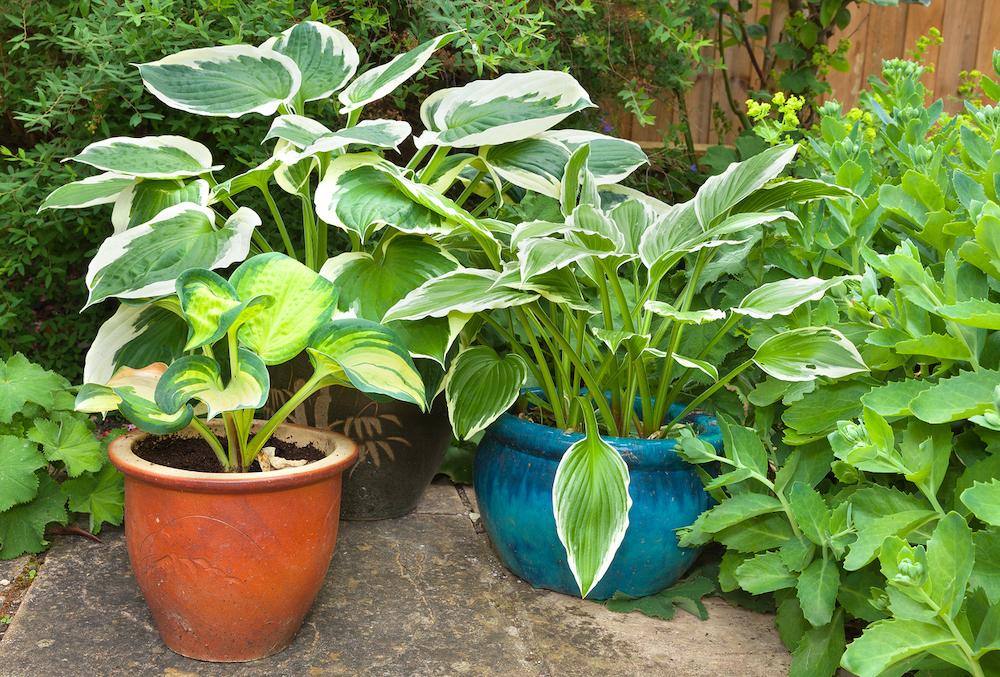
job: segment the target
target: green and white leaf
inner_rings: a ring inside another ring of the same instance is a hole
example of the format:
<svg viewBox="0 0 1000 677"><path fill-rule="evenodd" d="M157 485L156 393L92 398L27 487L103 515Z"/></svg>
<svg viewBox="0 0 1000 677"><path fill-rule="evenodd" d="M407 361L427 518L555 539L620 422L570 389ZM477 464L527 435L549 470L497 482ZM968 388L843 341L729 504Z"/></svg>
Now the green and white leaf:
<svg viewBox="0 0 1000 677"><path fill-rule="evenodd" d="M573 129L560 129L543 132L535 137L544 140L554 140L566 146L571 153L584 144L590 147L587 165L589 170L599 184L614 184L624 180L641 166L649 162L648 158L639 145L635 142L589 131Z"/></svg>
<svg viewBox="0 0 1000 677"><path fill-rule="evenodd" d="M450 419L456 436L460 440L468 439L488 426L513 405L526 381L528 373L527 366L523 359L515 354L500 356L489 346L475 346L460 353L448 373L445 384L445 390Z"/></svg>
<svg viewBox="0 0 1000 677"><path fill-rule="evenodd" d="M656 301L647 301L644 305L645 309L658 316L670 319L676 322L686 324L695 324L699 325L720 320L726 318L726 314L723 310L713 309L694 310L682 311L678 310L668 303Z"/></svg>
<svg viewBox="0 0 1000 677"><path fill-rule="evenodd" d="M138 65L140 74L147 89L162 102L173 108L200 115L236 118L249 113L271 116L281 104L290 103L302 84L302 75L297 65L291 58L271 49L242 44L185 50L168 56L160 60Z"/></svg>
<svg viewBox="0 0 1000 677"><path fill-rule="evenodd" d="M169 310L147 303L123 303L109 319L101 326L86 355L83 378L85 384L107 384L120 366L141 367L156 362L170 362L182 354L188 329L184 320ZM148 333L157 337L155 341L142 338Z"/></svg>
<svg viewBox="0 0 1000 677"><path fill-rule="evenodd" d="M799 279L791 278L761 285L746 295L738 306L733 308L733 312L759 319L769 319L777 315L788 315L802 304L822 298L828 290L848 280L860 281L860 276L840 276L825 280L814 277Z"/></svg>
<svg viewBox="0 0 1000 677"><path fill-rule="evenodd" d="M497 284L500 274L495 271L460 268L426 282L391 307L382 319L386 323L398 320L414 320L426 317L445 317L452 313L472 314L497 308L507 308L532 302L538 298L538 294L521 291Z"/></svg>
<svg viewBox="0 0 1000 677"><path fill-rule="evenodd" d="M293 163L318 154L339 151L351 145L357 145L398 150L398 145L410 136L412 131L410 125L404 121L388 120L365 120L352 127L327 134L319 137L300 151L288 153L286 162Z"/></svg>
<svg viewBox="0 0 1000 677"><path fill-rule="evenodd" d="M377 323L361 319L340 319L327 323L320 327L310 339L308 353L318 376L324 374L341 383L348 382L363 393L386 395L398 400L415 404L423 410L427 410L427 400L424 385L419 373L397 335L389 329Z"/></svg>
<svg viewBox="0 0 1000 677"><path fill-rule="evenodd" d="M768 338L760 344L751 360L772 377L787 381L810 381L819 376L838 378L869 370L854 345L839 331L824 327L806 327L786 331Z"/></svg>
<svg viewBox="0 0 1000 677"><path fill-rule="evenodd" d="M113 172L106 172L90 177L61 186L48 195L39 207L38 212L48 209L74 209L113 203L121 192L131 186L135 181L134 177Z"/></svg>
<svg viewBox="0 0 1000 677"><path fill-rule="evenodd" d="M86 281L89 291L88 306L112 296L123 298L146 298L172 293L178 275L189 268L223 268L243 259L248 255L252 232L261 222L259 216L248 208L241 208L227 220L223 227L216 229L214 225L215 214L211 209L192 203L181 203L165 210L146 223L108 238L100 247L88 270Z"/></svg>
<svg viewBox="0 0 1000 677"><path fill-rule="evenodd" d="M312 144L320 138L335 133L321 123L311 118L302 115L292 114L284 114L274 118L268 131L264 137L263 142L275 138L283 139L301 149Z"/></svg>
<svg viewBox="0 0 1000 677"><path fill-rule="evenodd" d="M71 160L89 165L106 172L134 177L160 179L190 177L221 169L223 165L213 165L211 151L202 144L180 136L165 135L136 138L126 137L114 137L90 144L79 154L64 161Z"/></svg>
<svg viewBox="0 0 1000 677"><path fill-rule="evenodd" d="M207 207L209 202L210 188L207 181L199 179L186 183L178 179L143 179L135 182L120 193L115 203L112 215L112 223L115 234L149 221L166 209L177 204L188 202Z"/></svg>
<svg viewBox="0 0 1000 677"><path fill-rule="evenodd" d="M265 50L272 50L288 57L295 63L301 73L301 83L297 93L299 99L306 102L324 99L343 87L355 73L359 64L358 52L347 36L337 29L316 21L303 21L264 42L260 47Z"/></svg>
<svg viewBox="0 0 1000 677"><path fill-rule="evenodd" d="M620 454L600 437L596 420L592 410L585 404L586 436L568 448L560 461L553 485L553 506L558 536L566 551L569 565L583 598L599 583L612 563L629 525L628 513L633 503L628 491L630 479L628 468Z"/></svg>
<svg viewBox="0 0 1000 677"><path fill-rule="evenodd" d="M426 129L415 141L416 146L441 145L464 148L503 144L528 138L549 129L573 113L594 105L586 92L571 75L558 71L539 70L526 73L508 73L492 80L477 80L462 87L441 89L428 96L421 106L421 119Z"/></svg>
<svg viewBox="0 0 1000 677"><path fill-rule="evenodd" d="M744 161L730 164L722 173L708 178L699 190L694 199L694 209L698 222L705 228L712 226L717 219L753 193L778 176L793 159L798 149L797 145L772 147Z"/></svg>
<svg viewBox="0 0 1000 677"><path fill-rule="evenodd" d="M581 238L570 235L566 239L536 238L522 242L517 253L522 280L529 280L553 270L565 268L577 262L593 258L602 259L617 255L619 251L615 243L602 236L593 236Z"/></svg>
<svg viewBox="0 0 1000 677"><path fill-rule="evenodd" d="M211 419L220 413L245 409L258 409L266 404L270 386L269 376L266 365L257 355L243 348L238 348L238 373L230 375L228 382L224 382L220 366L215 360L203 355L191 355L183 357L173 362L159 380L155 393L155 400L158 407L166 412L176 412L189 405L190 400L194 399L207 406L207 419Z"/></svg>
<svg viewBox="0 0 1000 677"><path fill-rule="evenodd" d="M460 32L453 31L424 42L413 49L397 56L387 63L368 70L355 78L338 96L342 106L339 113L344 114L387 96L400 85L418 72L436 50L452 41Z"/></svg>

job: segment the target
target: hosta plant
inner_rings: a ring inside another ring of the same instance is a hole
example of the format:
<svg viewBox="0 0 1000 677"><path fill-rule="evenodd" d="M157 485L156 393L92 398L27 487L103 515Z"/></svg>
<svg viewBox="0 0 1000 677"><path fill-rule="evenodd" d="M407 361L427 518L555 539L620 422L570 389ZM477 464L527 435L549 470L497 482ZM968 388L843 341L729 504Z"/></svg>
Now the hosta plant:
<svg viewBox="0 0 1000 677"><path fill-rule="evenodd" d="M74 396L69 383L62 376L31 362L18 352L6 360L0 359L0 559L9 559L27 552L39 552L46 547L45 532L47 526L68 524L69 512L89 514L89 530L96 535L105 523L116 525L122 520L123 496L121 475L108 461L105 439L98 439L93 423L88 416L74 412Z"/></svg>
<svg viewBox="0 0 1000 677"><path fill-rule="evenodd" d="M243 473L262 452L274 431L305 398L329 385L348 385L369 393L387 395L426 408L425 389L413 363L394 332L368 320L350 318L331 320L336 301L336 288L309 268L281 253L255 255L236 268L228 280L205 268L189 268L177 277L174 293L136 303L126 303L102 329L88 354L87 370L95 379L81 387L76 399L77 411L102 412L116 410L147 433L166 434L192 426L214 452L223 471ZM266 403L269 387L268 367L286 362L306 351L314 373L278 411L253 431L254 413ZM225 444L212 432L206 422L220 416L224 423Z"/></svg>

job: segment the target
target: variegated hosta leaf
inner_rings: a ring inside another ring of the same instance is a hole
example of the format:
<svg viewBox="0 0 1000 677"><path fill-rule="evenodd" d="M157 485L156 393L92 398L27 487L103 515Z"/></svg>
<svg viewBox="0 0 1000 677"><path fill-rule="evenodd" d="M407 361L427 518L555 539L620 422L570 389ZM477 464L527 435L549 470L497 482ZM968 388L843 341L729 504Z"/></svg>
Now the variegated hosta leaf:
<svg viewBox="0 0 1000 677"><path fill-rule="evenodd" d="M292 162L317 154L343 150L351 145L356 145L394 149L412 134L410 125L404 121L386 120L365 120L355 126L320 136L300 151L289 153Z"/></svg>
<svg viewBox="0 0 1000 677"><path fill-rule="evenodd" d="M266 311L249 317L239 330L238 337L244 345L258 355L268 365L283 363L298 355L306 346L312 333L320 326L331 318L336 307L337 290L331 283L301 263L277 252L256 255L242 264L231 275L230 282L241 300L247 300L262 296L272 296L276 303Z"/></svg>
<svg viewBox="0 0 1000 677"><path fill-rule="evenodd" d="M562 129L543 132L536 137L545 140L554 140L566 146L572 154L582 145L587 145L591 148L586 165L599 184L612 184L620 182L641 166L648 163L648 158L639 145L635 142L589 131L572 129Z"/></svg>
<svg viewBox="0 0 1000 677"><path fill-rule="evenodd" d="M236 118L249 113L272 115L280 105L289 102L300 88L302 78L298 67L292 59L274 50L239 44L181 51L154 62L139 65L140 74L147 89L168 106L194 114Z"/></svg>
<svg viewBox="0 0 1000 677"><path fill-rule="evenodd" d="M574 271L570 268L556 269L543 274L534 276L529 280L521 280L519 265L515 262L509 262L504 265L504 272L496 284L516 290L535 293L548 300L558 304L563 304L575 310L579 310L593 314L599 313L600 309L595 300L585 296ZM506 279L509 271L511 279Z"/></svg>
<svg viewBox="0 0 1000 677"><path fill-rule="evenodd" d="M396 333L377 323L362 319L342 319L329 322L321 326L310 339L308 353L317 374L328 376L332 382L343 383L345 379L361 392L385 395L401 401L411 402L426 411L427 401L423 380Z"/></svg>
<svg viewBox="0 0 1000 677"><path fill-rule="evenodd" d="M787 331L770 337L761 343L752 358L754 363L772 377L786 381L810 381L819 376L838 378L869 370L854 345L839 331L825 327L806 327Z"/></svg>
<svg viewBox="0 0 1000 677"><path fill-rule="evenodd" d="M461 87L438 90L426 98L421 107L421 120L427 130L414 140L418 148L428 145L441 145L466 148L507 143L524 139L546 131L573 113L594 105L586 92L572 76L564 72L539 70L526 73L509 73L492 80L478 80Z"/></svg>
<svg viewBox="0 0 1000 677"><path fill-rule="evenodd" d="M709 228L717 218L723 215L745 198L779 175L793 159L798 149L797 145L772 147L744 161L732 164L720 174L708 178L699 190L693 201L698 222L705 228Z"/></svg>
<svg viewBox="0 0 1000 677"><path fill-rule="evenodd" d="M531 239L522 243L517 253L522 279L528 281L539 275L558 269L564 268L584 259L613 257L618 253L616 244L601 236L591 235L582 237L571 234L562 240L543 238Z"/></svg>
<svg viewBox="0 0 1000 677"><path fill-rule="evenodd" d="M629 198L624 200L605 212L614 224L622 238L621 250L632 258L638 255L643 235L650 228L659 221L660 215L649 205L639 200Z"/></svg>
<svg viewBox="0 0 1000 677"><path fill-rule="evenodd" d="M275 116L263 141L275 138L283 139L300 148L304 148L322 137L334 133L328 127L313 119L302 115L290 114Z"/></svg>
<svg viewBox="0 0 1000 677"><path fill-rule="evenodd" d="M260 48L273 50L292 59L301 73L301 84L297 94L302 101L307 102L326 98L343 87L354 74L359 64L358 52L347 36L335 28L313 21L303 21L264 42Z"/></svg>
<svg viewBox="0 0 1000 677"><path fill-rule="evenodd" d="M69 183L58 188L47 196L39 208L38 212L48 209L57 209L80 208L113 203L121 192L131 186L135 181L135 177L111 172L106 172L101 174Z"/></svg>
<svg viewBox="0 0 1000 677"><path fill-rule="evenodd" d="M283 150L274 152L271 157L254 167L212 187L210 195L210 203L213 204L222 200L227 197L232 197L250 188L263 188L278 169L295 151L292 147L287 147Z"/></svg>
<svg viewBox="0 0 1000 677"><path fill-rule="evenodd" d="M163 412L174 412L190 407L189 403L193 398L207 406L207 418L211 419L220 413L244 409L258 409L266 404L270 386L269 374L266 366L258 356L243 348L238 348L238 373L229 375L228 381L224 381L220 366L215 360L203 355L188 355L173 362L162 375L155 391L155 402Z"/></svg>
<svg viewBox="0 0 1000 677"><path fill-rule="evenodd" d="M137 368L157 362L169 363L182 354L188 329L184 319L167 309L148 303L122 303L113 316L101 326L86 355L83 380L87 384L107 384L121 366ZM147 333L157 340L148 340Z"/></svg>
<svg viewBox="0 0 1000 677"><path fill-rule="evenodd" d="M261 222L259 216L248 208L241 208L227 220L222 228L216 229L214 225L215 214L211 209L191 203L181 203L165 210L150 221L108 238L100 247L88 270L86 281L90 294L87 306L112 296L123 298L146 298L172 293L178 275L189 268L222 268L244 259L248 253L252 232Z"/></svg>
<svg viewBox="0 0 1000 677"><path fill-rule="evenodd" d="M667 318L679 323L690 324L702 324L723 319L727 315L723 310L711 309L681 311L664 302L654 301L649 301L645 303L644 308L649 311L658 316Z"/></svg>
<svg viewBox="0 0 1000 677"><path fill-rule="evenodd" d="M137 181L121 192L116 201L112 216L112 223L116 234L135 226L150 221L167 208L184 202L188 202L203 206L208 206L210 190L208 182L203 179L199 179L186 183L178 179L143 179Z"/></svg>
<svg viewBox="0 0 1000 677"><path fill-rule="evenodd" d="M274 297L266 295L255 296L246 300L241 300L233 286L226 280L214 272L203 269L190 269L179 275L176 284L177 295L189 327L188 338L184 351L190 351L219 341L226 333L273 305Z"/></svg>
<svg viewBox="0 0 1000 677"><path fill-rule="evenodd" d="M718 369L713 365L703 360L692 358L688 358L675 353L672 357L677 363L686 368L698 370L705 374L714 381L717 381L719 377Z"/></svg>
<svg viewBox="0 0 1000 677"><path fill-rule="evenodd" d="M460 440L468 439L488 426L513 405L526 381L528 373L527 366L523 359L514 353L501 357L489 346L476 346L463 351L458 355L446 379L445 390L450 419L456 436Z"/></svg>
<svg viewBox="0 0 1000 677"><path fill-rule="evenodd" d="M358 317L379 322L388 309L423 283L458 267L457 261L430 238L412 235L384 237L372 253L362 252L345 253L327 261L319 274L331 281L339 292L338 306L340 310L352 312ZM443 365L445 356L465 320L460 316L451 318L432 318L411 322L393 322L386 325L398 334L412 356L432 359Z"/></svg>
<svg viewBox="0 0 1000 677"><path fill-rule="evenodd" d="M537 294L520 291L498 284L500 274L490 270L460 268L425 282L392 307L381 320L385 323L400 320L415 320L427 317L445 317L452 313L471 314L497 308L503 308L530 303L538 298Z"/></svg>
<svg viewBox="0 0 1000 677"><path fill-rule="evenodd" d="M387 63L368 70L355 78L338 96L342 106L340 113L344 114L384 97L391 93L401 84L417 73L436 50L452 41L460 33L456 31L438 36L419 45L413 49L397 56Z"/></svg>
<svg viewBox="0 0 1000 677"><path fill-rule="evenodd" d="M802 279L787 279L762 285L746 295L737 307L731 309L736 313L760 319L769 319L777 315L787 315L806 302L818 300L830 289L848 280L860 281L861 276L839 276L825 280L814 277Z"/></svg>
<svg viewBox="0 0 1000 677"><path fill-rule="evenodd" d="M69 159L89 165L104 171L141 178L180 178L194 176L221 169L223 165L213 165L211 153L203 144L178 136L165 135L136 138L126 137L114 137L90 144L79 154Z"/></svg>
<svg viewBox="0 0 1000 677"><path fill-rule="evenodd" d="M287 141L279 140L275 146L273 155L281 161L274 167L274 177L276 182L282 190L292 195L297 195L303 192L309 181L312 171L319 166L318 160L314 157L297 153Z"/></svg>
<svg viewBox="0 0 1000 677"><path fill-rule="evenodd" d="M166 363L157 362L140 369L125 367L119 368L106 385L88 384L78 392L76 407L77 411L92 412L110 411L109 406L117 399L117 410L130 421L144 431L153 434L168 434L186 428L193 416L193 409L189 406L184 406L172 413L165 412L156 403L155 395L158 383L167 369Z"/></svg>
<svg viewBox="0 0 1000 677"><path fill-rule="evenodd" d="M582 595L584 599L603 577L613 560L629 526L628 514L632 504L629 489L630 478L628 468L620 454L600 437L593 411L586 409L586 437L570 446L561 459L557 469L553 486L553 506L558 536L566 551L569 565Z"/></svg>

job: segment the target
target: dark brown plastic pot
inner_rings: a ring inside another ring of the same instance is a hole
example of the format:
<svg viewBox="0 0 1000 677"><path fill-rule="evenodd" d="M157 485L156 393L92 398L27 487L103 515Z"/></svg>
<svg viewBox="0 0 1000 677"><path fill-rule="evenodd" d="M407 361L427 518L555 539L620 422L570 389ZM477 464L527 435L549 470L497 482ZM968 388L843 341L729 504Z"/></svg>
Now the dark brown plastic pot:
<svg viewBox="0 0 1000 677"><path fill-rule="evenodd" d="M344 436L285 424L277 429L275 437L302 445L311 443L327 454L326 459L302 466L263 473L228 474L186 471L153 464L132 454L132 447L147 434L133 433L117 438L108 449L112 463L125 474L125 534L132 568L164 644L177 653L195 659L222 662L251 661L279 652L292 641L323 582L337 541L342 475L358 455L355 445Z"/></svg>
<svg viewBox="0 0 1000 677"><path fill-rule="evenodd" d="M289 419L297 424L342 433L357 443L359 450L358 460L345 474L340 517L350 520L375 520L401 517L414 509L440 467L452 437L444 398L440 396L428 413L411 404L385 398L377 401L352 388L333 387L324 389L304 402ZM275 412L313 373L308 358L303 357L270 369L272 388L266 411Z"/></svg>

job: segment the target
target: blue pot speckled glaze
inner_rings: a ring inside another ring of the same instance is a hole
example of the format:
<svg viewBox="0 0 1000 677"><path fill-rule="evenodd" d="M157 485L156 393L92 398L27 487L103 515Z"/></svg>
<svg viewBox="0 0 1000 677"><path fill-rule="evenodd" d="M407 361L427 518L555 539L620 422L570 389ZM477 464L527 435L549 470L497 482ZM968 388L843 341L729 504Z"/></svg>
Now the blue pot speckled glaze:
<svg viewBox="0 0 1000 677"><path fill-rule="evenodd" d="M584 436L580 433L570 433L527 421L507 413L488 428L477 450L474 468L474 486L483 523L500 558L512 572L534 586L577 596L579 591L569 567L564 549L558 538L552 507L552 488L558 463L567 448ZM675 441L607 437L603 438L621 454L628 466L631 478L629 492L633 502L629 515L629 528L609 570L587 598L607 599L617 591L633 596L651 595L671 585L689 568L699 551L678 546L675 529L690 525L711 503L693 467L674 452ZM697 414L690 419L701 438L722 451L721 435L715 417ZM684 407L674 404L668 416L676 416Z"/></svg>

